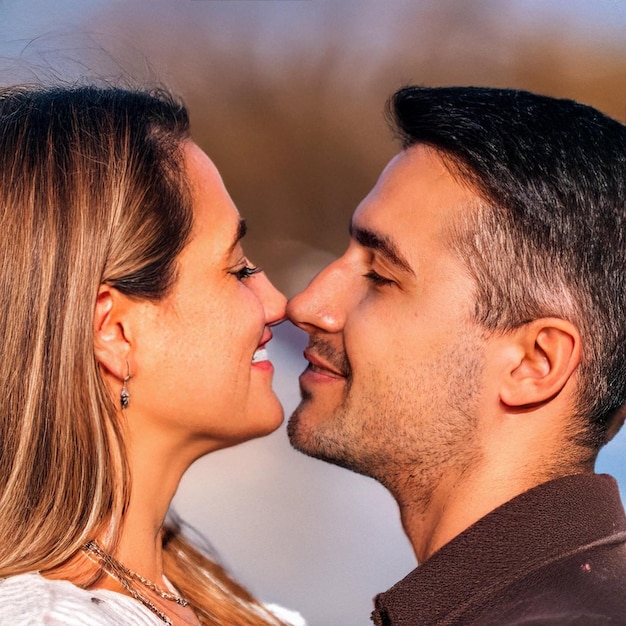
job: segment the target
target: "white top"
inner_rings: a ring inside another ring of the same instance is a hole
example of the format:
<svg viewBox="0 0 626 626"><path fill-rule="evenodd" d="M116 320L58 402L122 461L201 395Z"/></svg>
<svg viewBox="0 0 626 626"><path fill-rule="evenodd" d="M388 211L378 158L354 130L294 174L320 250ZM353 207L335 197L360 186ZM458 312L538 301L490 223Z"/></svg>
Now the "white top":
<svg viewBox="0 0 626 626"><path fill-rule="evenodd" d="M28 573L0 579L0 626L163 626L163 622L146 607L137 600L114 591L100 589L94 590L85 590L65 580L49 580L36 573ZM265 605L275 616L292 626L306 626L305 622L299 614L275 605Z"/></svg>

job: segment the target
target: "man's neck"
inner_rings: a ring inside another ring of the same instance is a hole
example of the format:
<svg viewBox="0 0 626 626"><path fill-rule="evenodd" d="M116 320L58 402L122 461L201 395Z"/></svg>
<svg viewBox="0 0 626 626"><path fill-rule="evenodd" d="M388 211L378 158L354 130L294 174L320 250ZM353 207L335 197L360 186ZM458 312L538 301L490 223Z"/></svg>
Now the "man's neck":
<svg viewBox="0 0 626 626"><path fill-rule="evenodd" d="M397 496L403 528L413 547L418 563L423 563L444 545L480 519L498 507L524 492L558 476L554 473L520 472L518 468L484 465L480 470L464 477L457 476L448 476L443 478L432 492L427 503L419 503L413 498L409 501ZM593 468L564 468L560 475L590 471Z"/></svg>

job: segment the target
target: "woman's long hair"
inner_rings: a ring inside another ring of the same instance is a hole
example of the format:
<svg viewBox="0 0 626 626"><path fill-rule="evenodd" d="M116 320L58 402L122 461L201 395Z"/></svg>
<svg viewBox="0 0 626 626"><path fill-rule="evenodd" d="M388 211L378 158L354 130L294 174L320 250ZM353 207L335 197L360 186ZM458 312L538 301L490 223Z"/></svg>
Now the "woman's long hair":
<svg viewBox="0 0 626 626"><path fill-rule="evenodd" d="M188 241L193 217L181 146L189 137L189 118L183 105L164 90L150 93L105 87L42 88L18 87L0 91L0 396L0 578L35 570L88 587L102 574L98 570L75 575L77 558L87 540L107 536L107 547L115 549L129 495L130 482L119 416L101 375L93 352L93 316L98 287L106 282L128 296L158 301L166 296L176 279L176 259ZM203 623L264 624L271 620L257 603L216 564L191 547L176 527L164 530L165 574L188 597Z"/></svg>

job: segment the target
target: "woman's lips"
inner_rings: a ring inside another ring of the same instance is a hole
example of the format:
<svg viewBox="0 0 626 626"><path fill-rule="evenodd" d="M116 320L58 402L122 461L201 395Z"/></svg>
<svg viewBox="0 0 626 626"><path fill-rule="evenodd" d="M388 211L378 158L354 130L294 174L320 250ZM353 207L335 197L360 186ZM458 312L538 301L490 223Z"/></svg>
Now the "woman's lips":
<svg viewBox="0 0 626 626"><path fill-rule="evenodd" d="M260 347L254 352L252 359L253 364L259 363L265 361L269 361L269 355L268 350L264 347Z"/></svg>
<svg viewBox="0 0 626 626"><path fill-rule="evenodd" d="M251 360L252 364L256 364L269 361L269 355L268 351L266 347L267 343L272 339L273 335L269 328L265 328L263 335L259 344L253 355Z"/></svg>

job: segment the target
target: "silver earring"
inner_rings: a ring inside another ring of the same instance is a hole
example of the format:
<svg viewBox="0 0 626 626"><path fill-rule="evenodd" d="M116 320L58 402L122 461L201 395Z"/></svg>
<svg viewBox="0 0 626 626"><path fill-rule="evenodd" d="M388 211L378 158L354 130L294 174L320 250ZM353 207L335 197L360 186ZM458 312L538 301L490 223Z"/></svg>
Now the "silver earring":
<svg viewBox="0 0 626 626"><path fill-rule="evenodd" d="M130 394L127 387L127 384L131 377L130 372L128 361L127 363L127 374L123 380L123 384L122 389L120 395L120 403L122 409L127 409L129 405L130 398Z"/></svg>

